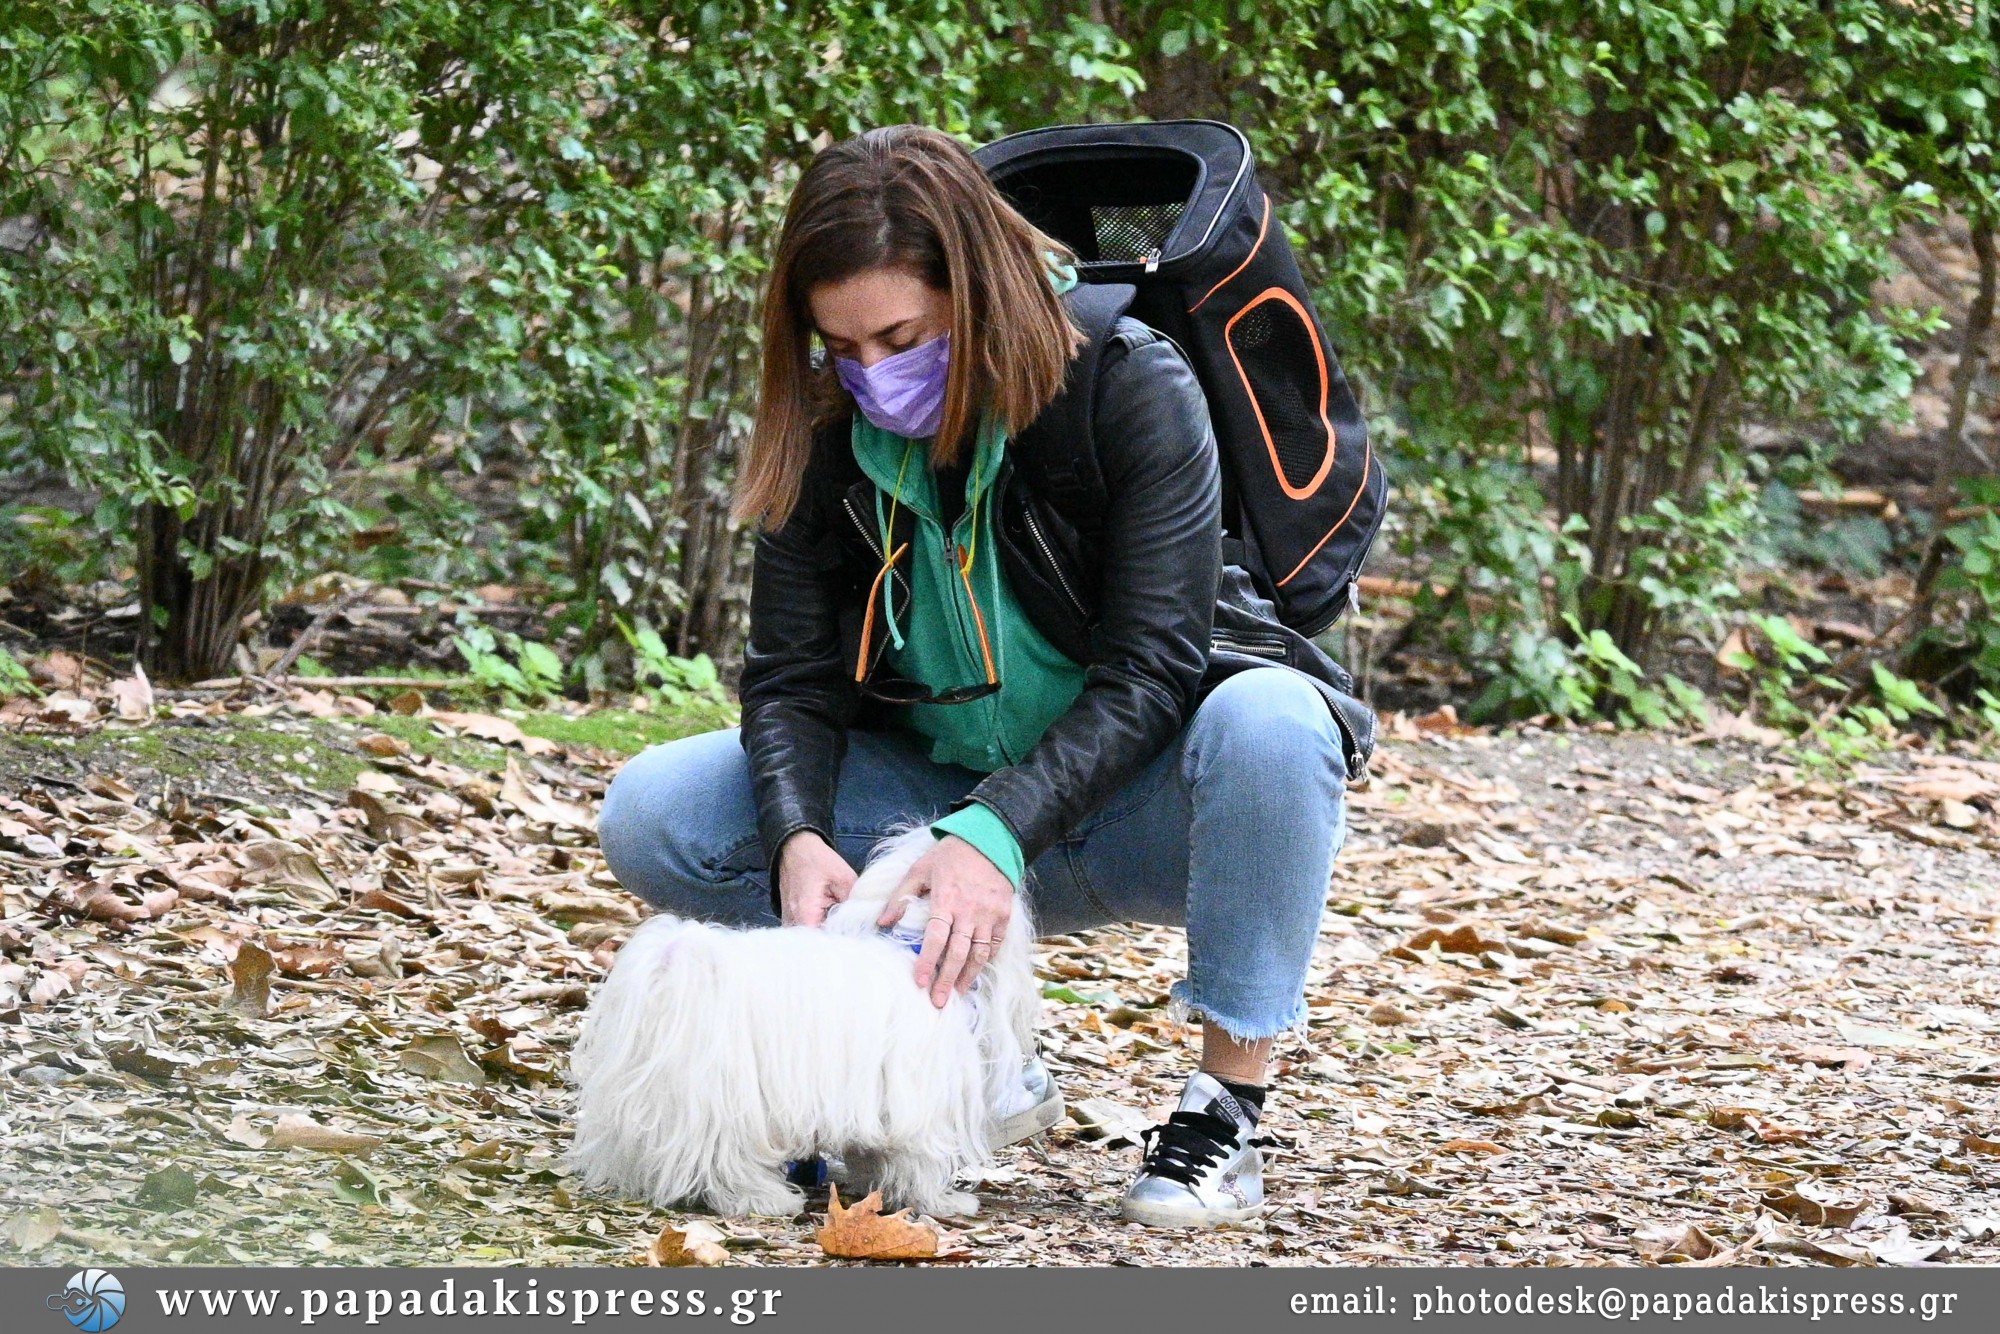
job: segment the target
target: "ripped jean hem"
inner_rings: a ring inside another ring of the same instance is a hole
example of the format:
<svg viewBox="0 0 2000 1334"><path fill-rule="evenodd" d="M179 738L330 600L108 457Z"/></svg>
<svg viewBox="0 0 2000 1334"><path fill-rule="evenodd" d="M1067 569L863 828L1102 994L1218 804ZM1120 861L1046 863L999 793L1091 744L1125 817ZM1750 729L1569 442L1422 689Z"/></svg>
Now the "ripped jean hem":
<svg viewBox="0 0 2000 1334"><path fill-rule="evenodd" d="M1295 1002L1289 1015L1277 1021L1247 1019L1225 1013L1198 997L1190 983L1184 979L1174 982L1169 994L1168 1016L1175 1023L1202 1023L1215 1026L1237 1042L1250 1043L1280 1036L1306 1027L1307 1007L1303 995Z"/></svg>

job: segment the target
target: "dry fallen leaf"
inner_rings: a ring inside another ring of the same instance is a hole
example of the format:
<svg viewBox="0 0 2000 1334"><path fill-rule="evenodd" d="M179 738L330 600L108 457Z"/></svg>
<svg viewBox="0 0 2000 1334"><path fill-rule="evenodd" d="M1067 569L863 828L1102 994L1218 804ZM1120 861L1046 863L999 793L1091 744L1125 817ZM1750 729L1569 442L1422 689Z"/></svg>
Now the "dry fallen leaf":
<svg viewBox="0 0 2000 1334"><path fill-rule="evenodd" d="M1644 1259L1657 1263L1669 1264L1710 1259L1724 1249L1723 1245L1698 1225L1689 1224L1643 1229L1633 1235L1634 1250Z"/></svg>
<svg viewBox="0 0 2000 1334"><path fill-rule="evenodd" d="M938 1256L940 1235L936 1229L910 1218L908 1209L882 1215L883 1200L879 1190L851 1207L841 1206L837 1186L831 1188L826 1221L814 1236L826 1255L843 1258L887 1260L928 1259Z"/></svg>
<svg viewBox="0 0 2000 1334"><path fill-rule="evenodd" d="M1395 957L1411 959L1419 952L1435 948L1446 953L1476 956L1485 952L1503 950L1507 947L1502 939L1482 935L1476 926L1468 923L1445 929L1430 927L1417 931L1391 953Z"/></svg>
<svg viewBox="0 0 2000 1334"><path fill-rule="evenodd" d="M116 714L120 719L130 722L148 721L152 718L155 706L154 692L142 665L135 664L133 676L112 682L109 688Z"/></svg>
<svg viewBox="0 0 2000 1334"><path fill-rule="evenodd" d="M1766 1192L1762 1199L1764 1206L1807 1226L1841 1229L1851 1228L1868 1206L1868 1202L1840 1203L1820 1198L1817 1191L1806 1182L1797 1187Z"/></svg>
<svg viewBox="0 0 2000 1334"><path fill-rule="evenodd" d="M19 1256L38 1250L56 1240L62 1233L64 1224L62 1215L52 1206L45 1206L40 1209L15 1215L0 1233Z"/></svg>
<svg viewBox="0 0 2000 1334"><path fill-rule="evenodd" d="M233 986L229 1001L230 1007L253 1017L263 1017L269 1009L270 978L274 965L272 954L253 942L243 942L228 967Z"/></svg>
<svg viewBox="0 0 2000 1334"><path fill-rule="evenodd" d="M1440 1152L1453 1153L1471 1153L1489 1155L1503 1155L1509 1152L1505 1147L1491 1141L1484 1140L1454 1139L1440 1146Z"/></svg>
<svg viewBox="0 0 2000 1334"><path fill-rule="evenodd" d="M555 797L545 785L532 782L526 778L517 762L510 759L507 764L499 794L501 801L513 807L531 820L546 824L594 831L595 820L591 813L582 807Z"/></svg>
<svg viewBox="0 0 2000 1334"><path fill-rule="evenodd" d="M467 734L499 744L516 747L531 755L551 754L561 749L559 745L544 738L527 735L516 723L490 714L435 711L428 715L433 721L445 724Z"/></svg>
<svg viewBox="0 0 2000 1334"><path fill-rule="evenodd" d="M344 952L329 945L295 944L275 947L270 950L270 957L280 972L287 976L306 978L327 976L338 970L344 961Z"/></svg>
<svg viewBox="0 0 2000 1334"><path fill-rule="evenodd" d="M489 1081L484 1069L467 1055L457 1039L445 1034L436 1034L415 1039L401 1054L400 1063L404 1069L426 1077L452 1083L482 1085Z"/></svg>
<svg viewBox="0 0 2000 1334"><path fill-rule="evenodd" d="M293 1113L280 1116L274 1129L269 1133L264 1148L302 1148L333 1153L365 1155L386 1142L384 1137L343 1130L321 1124L304 1114Z"/></svg>
<svg viewBox="0 0 2000 1334"><path fill-rule="evenodd" d="M645 1253L646 1264L655 1267L721 1266L727 1262L728 1254L722 1243L725 1235L712 1225L696 1220L679 1229L671 1223L664 1225Z"/></svg>
<svg viewBox="0 0 2000 1334"><path fill-rule="evenodd" d="M1107 1098L1082 1098L1071 1104L1068 1109L1069 1118L1077 1125L1082 1138L1103 1141L1107 1147L1123 1143L1135 1145L1141 1143L1141 1135L1152 1123L1138 1108Z"/></svg>

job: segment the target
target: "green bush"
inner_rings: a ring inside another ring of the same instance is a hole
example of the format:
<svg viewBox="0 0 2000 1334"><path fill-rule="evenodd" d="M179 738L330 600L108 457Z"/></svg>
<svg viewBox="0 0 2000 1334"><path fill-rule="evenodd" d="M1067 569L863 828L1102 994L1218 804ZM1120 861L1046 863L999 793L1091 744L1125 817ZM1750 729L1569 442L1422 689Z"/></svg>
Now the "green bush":
<svg viewBox="0 0 2000 1334"><path fill-rule="evenodd" d="M562 353L563 317L601 277L601 260L568 223L571 210L631 208L580 146L621 32L601 9L553 2L476 5L430 0L329 7L306 0L218 0L205 6L128 0L24 0L10 8L0 87L0 209L28 238L0 258L0 302L15 317L0 369L19 396L5 424L28 447L102 489L130 525L150 641L146 656L164 678L211 675L227 668L242 617L258 604L285 551L303 534L342 523L329 478L401 456L450 457L466 395L534 377L537 364Z"/></svg>
<svg viewBox="0 0 2000 1334"><path fill-rule="evenodd" d="M359 8L295 0L172 5L144 0L27 0L11 8L0 59L0 211L18 242L0 249L0 312L10 328L0 373L16 397L0 414L0 464L32 454L103 490L136 557L155 673L169 679L224 671L242 618L292 563L339 564L355 530L396 530L388 558L472 570L491 544L466 540L479 518L434 486L438 471L508 460L525 474L521 510L503 517L503 573L534 569L584 630L586 676L617 612L672 624L678 650L730 644L742 598L742 546L723 499L755 386L755 291L791 177L819 143L888 121L921 120L981 136L1028 115L1081 114L1137 86L1105 30L1050 6L708 4L697 7L395 0Z"/></svg>
<svg viewBox="0 0 2000 1334"><path fill-rule="evenodd" d="M1247 126L1284 190L1281 216L1310 266L1349 368L1367 387L1402 483L1436 499L1403 535L1432 578L1468 593L1498 578L1517 591L1493 606L1526 612L1482 627L1480 599L1456 597L1464 647L1502 682L1489 701L1529 710L1572 706L1582 638L1597 629L1646 668L1662 629L1729 610L1729 575L1758 525L1751 497L1764 463L1744 445L1749 427L1776 427L1809 462L1903 409L1914 371L1903 344L1925 317L1875 305L1870 288L1891 269L1886 245L1897 229L1938 206L1994 196L1992 105L2000 98L2000 49L1990 14L1944 0L1655 0L1649 3L1264 0L1170 0L1127 7L1122 22L1153 85L1198 92L1152 103L1158 113L1206 110ZM1508 504L1496 508L1479 473L1513 477Z"/></svg>
<svg viewBox="0 0 2000 1334"><path fill-rule="evenodd" d="M1719 646L1741 606L1744 563L1773 544L1880 561L1883 533L1806 534L1781 503L1844 442L1901 411L1912 381L1906 342L1930 317L1873 302L1894 232L1947 206L1992 227L2000 41L1992 9L1944 0L1495 0L1152 0L670 5L392 0L359 9L300 0L17 0L0 41L0 466L57 465L104 498L87 520L12 528L28 558L65 578L131 553L159 678L225 671L242 619L274 584L345 565L371 577L514 583L553 614L559 666L467 638L468 660L526 692L630 682L708 691L680 666L733 653L742 629L747 547L724 502L754 397L757 290L790 183L818 145L880 123L923 120L977 141L1051 120L1217 114L1244 126L1395 467L1398 535L1426 590L1405 639L1434 639L1483 675L1483 712L1667 716L1688 706L1657 650L1677 635ZM1973 580L1971 549L1954 537L1938 555ZM1945 579L1946 602L1969 611L1977 598Z"/></svg>

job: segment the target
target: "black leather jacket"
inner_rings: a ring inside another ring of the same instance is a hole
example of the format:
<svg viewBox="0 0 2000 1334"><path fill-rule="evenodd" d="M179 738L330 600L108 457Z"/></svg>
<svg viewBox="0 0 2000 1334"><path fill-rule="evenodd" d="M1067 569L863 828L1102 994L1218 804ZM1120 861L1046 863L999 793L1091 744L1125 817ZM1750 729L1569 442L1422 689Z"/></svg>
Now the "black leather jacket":
<svg viewBox="0 0 2000 1334"><path fill-rule="evenodd" d="M1375 740L1374 714L1351 694L1352 678L1308 640L1279 623L1241 566L1223 564L1218 459L1203 392L1176 345L1138 320L1120 317L1095 360L1094 451L1037 439L1031 429L1010 440L994 493L997 544L1004 572L1025 613L1052 644L1086 668L1084 689L1020 762L986 775L965 799L988 805L1013 832L1029 864L1171 744L1210 689L1239 670L1276 665L1302 671L1319 687L1342 730L1350 779L1362 778ZM848 727L895 726L894 708L861 696L852 680L868 589L881 565L872 488L851 454L849 417L818 432L795 513L756 541L748 644L741 681L742 741L750 762L762 841L775 871L778 847L794 832L811 828L831 842L835 791ZM909 597L900 572L890 580L890 597Z"/></svg>

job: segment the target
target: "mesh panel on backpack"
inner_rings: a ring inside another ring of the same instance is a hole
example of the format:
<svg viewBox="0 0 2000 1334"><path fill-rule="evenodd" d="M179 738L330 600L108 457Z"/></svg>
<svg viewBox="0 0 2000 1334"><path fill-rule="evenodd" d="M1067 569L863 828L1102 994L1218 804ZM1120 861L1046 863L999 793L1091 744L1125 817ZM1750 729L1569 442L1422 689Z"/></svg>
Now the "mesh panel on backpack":
<svg viewBox="0 0 2000 1334"><path fill-rule="evenodd" d="M1126 207L1097 207L1090 210L1100 259L1113 261L1142 260L1152 253L1156 255L1184 211L1184 204L1176 202Z"/></svg>
<svg viewBox="0 0 2000 1334"><path fill-rule="evenodd" d="M1283 482L1289 491L1311 491L1323 481L1335 449L1335 436L1322 414L1326 387L1310 327L1292 309L1273 298L1246 307L1229 327L1225 335L1267 437Z"/></svg>

